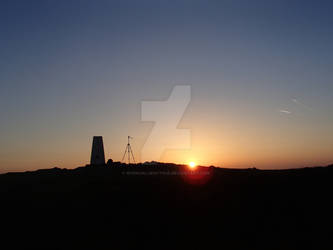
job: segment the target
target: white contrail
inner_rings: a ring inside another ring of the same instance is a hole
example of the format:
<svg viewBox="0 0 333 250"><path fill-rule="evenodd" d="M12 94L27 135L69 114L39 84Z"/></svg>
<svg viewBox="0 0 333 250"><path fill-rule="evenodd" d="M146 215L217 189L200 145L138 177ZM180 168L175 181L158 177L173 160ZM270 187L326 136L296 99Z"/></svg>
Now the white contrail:
<svg viewBox="0 0 333 250"><path fill-rule="evenodd" d="M279 110L280 113L289 114L293 113L292 112L287 110Z"/></svg>
<svg viewBox="0 0 333 250"><path fill-rule="evenodd" d="M299 105L303 107L304 108L309 109L307 110L312 110L312 108L299 101L298 99L293 98L292 100L294 103Z"/></svg>

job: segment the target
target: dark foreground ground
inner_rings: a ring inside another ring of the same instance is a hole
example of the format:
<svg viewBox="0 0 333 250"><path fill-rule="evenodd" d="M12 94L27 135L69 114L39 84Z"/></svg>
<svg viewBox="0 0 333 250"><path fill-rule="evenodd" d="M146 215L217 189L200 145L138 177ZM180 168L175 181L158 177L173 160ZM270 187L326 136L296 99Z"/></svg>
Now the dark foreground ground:
<svg viewBox="0 0 333 250"><path fill-rule="evenodd" d="M197 168L196 172L190 172L186 167L173 165L139 166L87 167L74 170L54 169L31 172L0 175L0 195L1 199L0 216L1 230L0 249L163 249L324 249L333 249L332 222L332 214L333 166L321 168L311 168L285 171L235 170L212 168Z"/></svg>

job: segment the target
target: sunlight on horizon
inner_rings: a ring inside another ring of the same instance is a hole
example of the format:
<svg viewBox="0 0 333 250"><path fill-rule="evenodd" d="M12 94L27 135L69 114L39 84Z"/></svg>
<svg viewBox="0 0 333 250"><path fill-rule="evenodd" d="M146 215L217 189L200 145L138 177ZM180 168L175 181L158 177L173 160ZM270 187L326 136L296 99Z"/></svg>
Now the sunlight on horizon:
<svg viewBox="0 0 333 250"><path fill-rule="evenodd" d="M188 162L190 163L188 164L191 169L195 169L197 165L196 164L194 161L190 161L192 162Z"/></svg>

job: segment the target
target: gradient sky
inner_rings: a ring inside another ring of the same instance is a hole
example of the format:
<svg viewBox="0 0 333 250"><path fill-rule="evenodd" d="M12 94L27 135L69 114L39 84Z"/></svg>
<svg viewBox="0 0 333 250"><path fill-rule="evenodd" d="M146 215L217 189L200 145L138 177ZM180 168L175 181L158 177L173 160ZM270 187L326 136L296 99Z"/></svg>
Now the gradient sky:
<svg viewBox="0 0 333 250"><path fill-rule="evenodd" d="M179 128L190 128L192 133L192 150L166 150L160 159L151 159L169 162L186 163L191 160L201 164L228 167L285 168L328 164L333 162L333 49L333 1L281 1L240 1L236 0L222 1L179 1L142 0L138 1L91 1L11 0L0 2L0 172L48 168L56 166L70 168L89 163L92 135L103 135L107 159L121 160L127 141L127 135L133 135L133 148L136 158L140 161L140 152L154 124L141 121L141 100L166 100L174 85L191 85L192 91L191 101L179 124Z"/></svg>

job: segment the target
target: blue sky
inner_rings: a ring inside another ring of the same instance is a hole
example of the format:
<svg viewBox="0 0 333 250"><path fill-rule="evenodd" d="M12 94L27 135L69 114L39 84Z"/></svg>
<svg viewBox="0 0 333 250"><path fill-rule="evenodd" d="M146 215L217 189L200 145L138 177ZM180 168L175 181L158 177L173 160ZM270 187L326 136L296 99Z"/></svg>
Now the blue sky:
<svg viewBox="0 0 333 250"><path fill-rule="evenodd" d="M333 4L329 1L144 1L0 1L0 113L1 117L0 144L0 171L42 168L58 165L62 167L73 167L88 162L92 135L104 135L107 156L120 161L128 133L134 136L134 150L139 160L142 146L154 125L140 121L140 103L144 100L165 100L175 85L192 85L192 100L179 125L192 130L192 150L177 152L167 152L159 159L154 160L184 162L191 158L202 164L212 164L230 167L246 167L254 165L263 168L283 168L317 164L327 164L332 161L333 137L331 131L333 123L332 46Z"/></svg>

